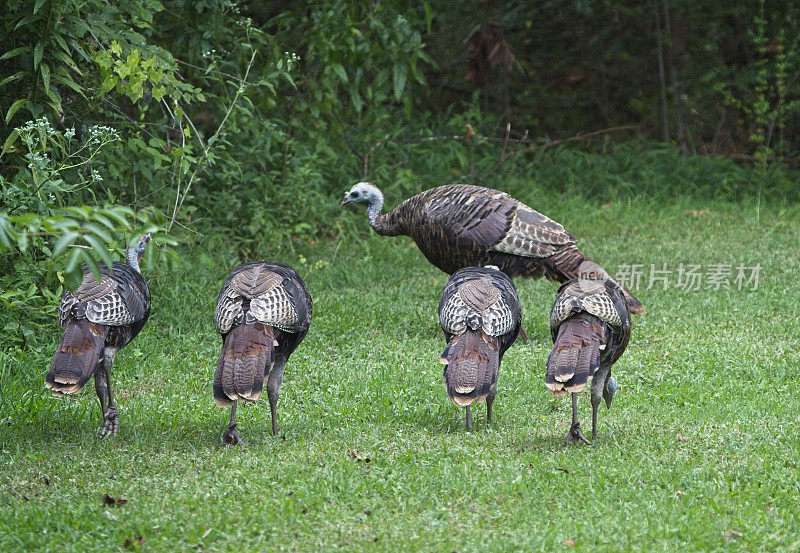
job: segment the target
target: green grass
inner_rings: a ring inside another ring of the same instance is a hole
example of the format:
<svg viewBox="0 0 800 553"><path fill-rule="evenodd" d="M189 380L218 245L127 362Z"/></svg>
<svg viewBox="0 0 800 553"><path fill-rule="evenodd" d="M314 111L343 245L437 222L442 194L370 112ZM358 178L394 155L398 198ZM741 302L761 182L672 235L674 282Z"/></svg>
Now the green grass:
<svg viewBox="0 0 800 553"><path fill-rule="evenodd" d="M759 290L637 290L649 313L634 319L631 345L614 369L620 386L612 411L601 408L598 436L593 447L562 446L570 415L568 400L552 398L543 385L543 367L551 344L546 319L557 286L545 281L517 280L530 343L512 346L503 362L493 424L486 426L484 407L477 408L475 432L464 430L463 412L447 400L438 359L444 344L436 318L436 304L447 277L429 265L408 238L381 238L363 233L343 235L339 242L310 246L300 255L272 258L291 263L305 277L314 299L314 318L309 335L289 362L279 405L280 438L271 437L267 403L239 409L240 431L247 449L222 449L217 444L228 414L213 405L211 384L220 342L213 329L213 308L218 288L230 267L189 260L174 274L157 268L148 272L154 299L153 316L139 337L118 356L112 378L121 404L119 437L99 442L100 411L91 385L77 399L52 399L41 384L49 360L33 353L9 352L0 359L0 551L115 551L141 535L144 551L565 551L794 551L800 550L800 398L797 391L798 348L800 208L793 205L682 201L660 203L566 199L520 184L512 193L556 219L581 238L581 248L614 273L621 263L663 264L676 271L679 263L762 264ZM348 227L366 228L364 213L347 213ZM581 420L590 425L588 397L581 396ZM115 507L103 505L103 494L128 501ZM55 322L41 332L58 339ZM227 250L213 259L231 258Z"/></svg>

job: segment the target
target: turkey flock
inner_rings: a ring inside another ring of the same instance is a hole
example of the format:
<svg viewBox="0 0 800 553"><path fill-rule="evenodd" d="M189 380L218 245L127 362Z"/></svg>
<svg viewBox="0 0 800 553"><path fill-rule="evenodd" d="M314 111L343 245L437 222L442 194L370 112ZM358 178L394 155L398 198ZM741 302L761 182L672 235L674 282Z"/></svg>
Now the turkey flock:
<svg viewBox="0 0 800 553"><path fill-rule="evenodd" d="M382 214L384 196L376 186L362 181L346 192L340 205L364 204L372 229L385 236L409 235L430 263L450 275L438 305L438 317L446 343L439 360L444 367L443 380L451 402L465 408L466 428L473 429L471 405L486 402L486 421L490 422L503 356L522 333L522 312L513 276L545 277L562 283L549 313L553 347L545 365L544 384L553 396L572 395L572 422L564 442L592 444L582 432L578 418L578 394L589 384L592 413L592 439L596 438L598 408L602 398L609 409L618 386L610 369L625 350L631 334L631 315L645 313L644 305L576 247L576 238L556 222L501 191L472 185L458 184L434 187L406 200L389 213ZM308 333L312 317L312 298L302 278L290 266L273 262L251 262L235 267L220 289L214 314L214 327L223 340L213 380L213 397L217 406L230 409L230 420L219 441L227 445L243 444L237 429L236 414L238 402L258 402L266 384L273 434L278 435L277 403L287 361ZM62 293L57 321L63 332L44 382L54 395L71 395L80 391L93 375L103 419L99 438L118 434L119 415L111 386L111 368L117 351L132 341L147 322L150 312L150 292L138 265L151 236L142 235L135 247L126 250L127 263L100 264L100 281L84 266L83 280L76 290Z"/></svg>

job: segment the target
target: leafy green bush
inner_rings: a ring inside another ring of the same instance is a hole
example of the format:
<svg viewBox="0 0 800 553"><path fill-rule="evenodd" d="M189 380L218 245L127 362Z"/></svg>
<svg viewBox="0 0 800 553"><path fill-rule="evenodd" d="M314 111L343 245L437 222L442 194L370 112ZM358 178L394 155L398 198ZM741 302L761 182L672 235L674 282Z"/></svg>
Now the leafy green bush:
<svg viewBox="0 0 800 553"><path fill-rule="evenodd" d="M160 232L178 222L177 231L193 223L195 193L231 144L226 123L236 117L253 120L256 113L246 94L260 87L274 91L278 80L288 77L291 68L264 60L254 80L247 80L265 37L238 14L235 4L225 0L194 3L173 2L158 26L153 18L166 7L156 0L125 0L113 3L90 0L11 0L0 14L0 69L10 77L0 80L0 99L5 127L0 127L2 167L0 171L0 283L6 308L0 316L0 338L4 343L30 346L29 333L54 311L62 285L76 286L84 263L97 273L99 260L109 263L120 254L127 241L142 232L152 232L158 245L175 244L175 238ZM145 263L175 261L175 251L150 247ZM181 66L167 47L176 40L191 48Z"/></svg>
<svg viewBox="0 0 800 553"><path fill-rule="evenodd" d="M75 129L56 130L44 116L15 129L12 133L27 152L21 156L27 161L10 180L0 175L0 274L1 300L7 308L0 319L0 339L9 344L29 341L42 316L52 315L63 285L75 288L82 278L82 264L86 264L99 279L99 260L112 264L112 250L124 246L127 238L145 232L153 232L159 241L173 243L174 239L158 234L159 227L152 212L144 211L136 213L128 207L110 204L104 188L104 157L109 146L120 138L112 128L95 126L85 128L77 139ZM80 205L87 200L92 202L88 205Z"/></svg>

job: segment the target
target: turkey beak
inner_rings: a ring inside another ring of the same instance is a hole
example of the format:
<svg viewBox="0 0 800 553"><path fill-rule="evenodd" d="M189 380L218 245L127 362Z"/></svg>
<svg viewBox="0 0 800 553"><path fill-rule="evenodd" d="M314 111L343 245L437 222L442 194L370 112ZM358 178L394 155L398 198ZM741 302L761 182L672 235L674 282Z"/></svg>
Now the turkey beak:
<svg viewBox="0 0 800 553"><path fill-rule="evenodd" d="M348 193L345 193L345 195L343 199L340 203L340 207L342 207L350 203L350 201L348 197Z"/></svg>

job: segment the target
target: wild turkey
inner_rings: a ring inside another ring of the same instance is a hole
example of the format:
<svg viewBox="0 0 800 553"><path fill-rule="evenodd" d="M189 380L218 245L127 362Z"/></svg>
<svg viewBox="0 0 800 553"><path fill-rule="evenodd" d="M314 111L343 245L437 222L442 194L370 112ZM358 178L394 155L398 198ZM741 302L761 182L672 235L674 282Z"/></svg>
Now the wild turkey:
<svg viewBox="0 0 800 553"><path fill-rule="evenodd" d="M291 267L279 263L256 262L244 264L233 270L220 291L215 309L215 328L224 340L214 379L214 399L219 407L231 406L230 422L222 437L223 444L237 445L242 443L236 428L236 409L238 400L255 401L260 399L265 380L271 412L272 431L275 436L278 430L276 410L279 393L287 360L306 335L312 316L312 301L304 281Z"/></svg>
<svg viewBox="0 0 800 553"><path fill-rule="evenodd" d="M110 382L110 372L116 352L130 342L140 331L149 317L151 300L150 293L146 282L140 273L139 264L150 235L143 235L135 248L126 250L127 263L113 262L111 271L104 263L100 264L102 277L99 283L85 265L83 269L83 280L76 290L71 292L65 289L61 298L58 311L58 324L64 331L45 378L45 385L57 396L74 394L81 390L93 374L96 389L104 420L99 438L117 434L119 416Z"/></svg>
<svg viewBox="0 0 800 553"><path fill-rule="evenodd" d="M440 324L445 333L447 345L439 361L445 365L444 380L450 400L457 405L466 407L466 427L471 430L470 404L487 401L487 422L491 421L492 405L496 394L499 366L505 352L516 339L520 329L522 315L515 286L510 279L495 266L465 268L454 273L447 283L440 300L438 310Z"/></svg>
<svg viewBox="0 0 800 553"><path fill-rule="evenodd" d="M591 378L592 438L596 438L597 410L602 396L610 409L617 386L611 375L611 367L625 350L630 337L631 325L629 310L620 287L612 279L588 279L580 278L561 285L551 311L550 324L554 345L546 364L545 385L555 397L572 393L572 425L566 437L576 443L580 441L592 445L580 430L577 413L577 396Z"/></svg>
<svg viewBox="0 0 800 553"><path fill-rule="evenodd" d="M494 265L509 276L530 276L536 278L543 276L562 282L576 277L581 264L591 261L574 244L576 238L557 223L503 192L473 185L457 184L435 187L411 197L387 214L381 214L384 199L380 190L372 184L362 182L355 185L344 195L341 206L351 203L365 204L371 226L378 234L387 236L410 235L427 259L448 275L463 267ZM644 313L644 307L632 294L624 291L632 314Z"/></svg>

